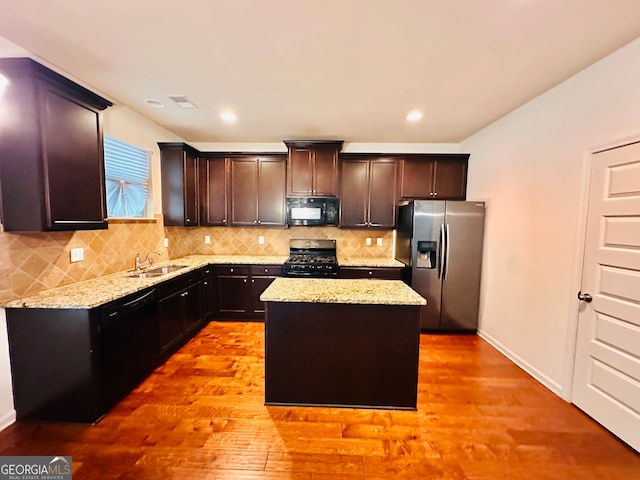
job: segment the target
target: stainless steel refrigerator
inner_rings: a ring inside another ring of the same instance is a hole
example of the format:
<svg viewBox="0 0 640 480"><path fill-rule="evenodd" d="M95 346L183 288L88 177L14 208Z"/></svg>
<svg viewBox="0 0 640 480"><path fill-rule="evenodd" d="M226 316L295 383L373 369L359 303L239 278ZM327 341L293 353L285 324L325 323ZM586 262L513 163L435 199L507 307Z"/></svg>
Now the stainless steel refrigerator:
<svg viewBox="0 0 640 480"><path fill-rule="evenodd" d="M407 265L406 280L412 288L426 298L428 303L421 311L421 330L477 332L485 216L485 202L413 200L399 207L399 222L396 238L395 258Z"/></svg>

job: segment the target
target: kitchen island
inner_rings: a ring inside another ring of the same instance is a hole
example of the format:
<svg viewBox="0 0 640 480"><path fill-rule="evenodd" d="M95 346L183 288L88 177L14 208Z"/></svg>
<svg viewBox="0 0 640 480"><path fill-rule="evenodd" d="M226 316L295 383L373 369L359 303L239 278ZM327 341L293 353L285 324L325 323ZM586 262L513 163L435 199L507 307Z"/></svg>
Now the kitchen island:
<svg viewBox="0 0 640 480"><path fill-rule="evenodd" d="M350 407L404 409L415 409L417 400L418 357L420 333L420 308L427 301L400 280L375 280L278 278L264 291L260 299L266 303L265 330L265 405L345 406Z"/></svg>

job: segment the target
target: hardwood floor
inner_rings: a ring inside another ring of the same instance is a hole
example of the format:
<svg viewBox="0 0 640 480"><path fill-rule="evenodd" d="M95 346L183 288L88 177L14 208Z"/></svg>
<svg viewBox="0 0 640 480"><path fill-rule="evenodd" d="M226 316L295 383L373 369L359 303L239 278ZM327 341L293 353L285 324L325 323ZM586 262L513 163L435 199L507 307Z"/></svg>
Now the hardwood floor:
<svg viewBox="0 0 640 480"><path fill-rule="evenodd" d="M118 404L98 425L84 425L19 422L0 432L0 455L73 455L73 479L239 479L297 480L468 479L590 479L627 480L640 477L640 456L572 405L559 399L477 336L421 335L418 411L404 411L264 406L263 323L213 322Z"/></svg>

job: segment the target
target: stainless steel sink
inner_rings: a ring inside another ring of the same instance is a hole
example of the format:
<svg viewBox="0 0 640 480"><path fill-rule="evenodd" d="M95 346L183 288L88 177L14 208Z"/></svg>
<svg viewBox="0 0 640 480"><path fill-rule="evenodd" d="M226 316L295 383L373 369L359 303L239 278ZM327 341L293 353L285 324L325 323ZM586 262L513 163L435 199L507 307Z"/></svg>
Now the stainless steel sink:
<svg viewBox="0 0 640 480"><path fill-rule="evenodd" d="M133 272L129 277L138 278L149 278L162 276L187 267L184 265L167 265L165 266L157 267L153 268L137 273Z"/></svg>

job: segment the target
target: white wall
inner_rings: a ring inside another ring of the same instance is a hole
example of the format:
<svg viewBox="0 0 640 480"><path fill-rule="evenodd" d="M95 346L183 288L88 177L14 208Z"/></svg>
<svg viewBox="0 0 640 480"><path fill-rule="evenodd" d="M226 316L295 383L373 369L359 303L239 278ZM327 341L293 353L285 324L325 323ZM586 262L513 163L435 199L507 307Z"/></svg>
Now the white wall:
<svg viewBox="0 0 640 480"><path fill-rule="evenodd" d="M471 153L468 189L468 198L488 201L480 328L479 333L539 380L565 399L570 399L572 364L581 258L574 251L582 249L585 208L582 199L587 171L589 150L640 135L640 38L491 125L463 142L462 149Z"/></svg>

